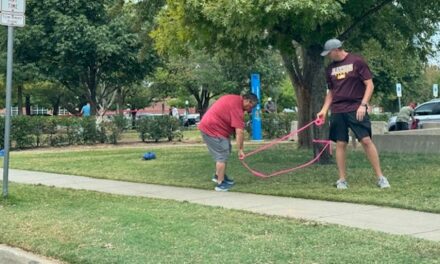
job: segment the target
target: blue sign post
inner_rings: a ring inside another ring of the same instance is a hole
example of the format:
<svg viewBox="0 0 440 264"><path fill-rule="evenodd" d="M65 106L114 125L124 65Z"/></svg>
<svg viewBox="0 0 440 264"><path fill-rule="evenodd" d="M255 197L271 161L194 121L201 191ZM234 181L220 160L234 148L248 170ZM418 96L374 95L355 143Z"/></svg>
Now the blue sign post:
<svg viewBox="0 0 440 264"><path fill-rule="evenodd" d="M262 127L261 112L261 108L260 104L261 100L260 93L260 75L258 74L251 74L251 92L255 94L258 98L258 102L257 106L253 109L252 114L252 140L262 140Z"/></svg>

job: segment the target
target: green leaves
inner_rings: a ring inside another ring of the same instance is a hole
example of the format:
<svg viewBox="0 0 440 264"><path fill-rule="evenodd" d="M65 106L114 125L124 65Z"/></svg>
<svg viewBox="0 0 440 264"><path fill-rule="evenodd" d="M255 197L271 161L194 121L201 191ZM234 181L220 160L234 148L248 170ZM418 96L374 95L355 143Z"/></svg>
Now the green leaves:
<svg viewBox="0 0 440 264"><path fill-rule="evenodd" d="M139 29L133 26L135 20L133 8L133 4L118 1L98 0L94 1L76 0L69 1L63 0L37 1L30 0L27 7L27 25L17 36L17 60L25 63L34 62L42 74L47 78L57 81L85 100L91 101L94 108L101 101L111 102L115 90L142 81L145 75L153 69L157 60L151 54L152 50L141 55L142 45Z"/></svg>

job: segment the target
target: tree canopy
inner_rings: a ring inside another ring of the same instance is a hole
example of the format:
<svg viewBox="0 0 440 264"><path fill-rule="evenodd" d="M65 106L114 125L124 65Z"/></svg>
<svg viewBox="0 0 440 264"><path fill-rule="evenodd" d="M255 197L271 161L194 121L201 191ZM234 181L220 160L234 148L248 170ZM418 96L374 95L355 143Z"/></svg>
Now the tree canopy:
<svg viewBox="0 0 440 264"><path fill-rule="evenodd" d="M110 1L98 0L94 1L76 0L62 0L44 1L28 0L27 5L27 26L17 32L16 41L16 53L17 61L23 63L35 63L41 73L49 79L58 82L82 98L82 100L91 102L94 112L98 105L102 105L112 99L118 89L141 81L146 74L153 69L155 61L147 54L141 55L142 43L136 27L132 26L137 18L133 16L135 6L121 1Z"/></svg>
<svg viewBox="0 0 440 264"><path fill-rule="evenodd" d="M219 0L167 0L167 4L158 17L158 27L152 35L156 41L159 52L177 52L188 43L214 51L219 50L232 53L237 53L250 57L256 57L269 46L279 50L297 96L300 126L310 121L320 109L326 92L324 73L325 61L320 55L323 44L327 39L335 37L345 41L348 49L355 52L361 52L369 47L366 43L370 43L377 49L388 55L400 53L400 57L389 61L376 58L377 62L389 64L380 69L374 69L379 76L383 75L377 88L384 93L390 93L391 89L390 84L396 80L409 79L420 73L420 63L426 61L426 56L432 52L430 38L434 33L440 17L440 6L435 1L425 0L418 1L404 0L395 1L387 0L309 0L259 1L241 0L237 1ZM301 146L311 146L312 133L305 133L298 139ZM409 73L406 69L390 72L393 63L404 64L411 61ZM325 130L314 130L314 137L322 137Z"/></svg>

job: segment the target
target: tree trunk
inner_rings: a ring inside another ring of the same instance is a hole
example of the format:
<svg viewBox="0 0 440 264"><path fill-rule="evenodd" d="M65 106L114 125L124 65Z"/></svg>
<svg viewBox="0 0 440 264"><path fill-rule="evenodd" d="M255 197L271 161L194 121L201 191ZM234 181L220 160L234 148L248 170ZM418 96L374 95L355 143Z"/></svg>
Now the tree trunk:
<svg viewBox="0 0 440 264"><path fill-rule="evenodd" d="M314 46L307 49L297 48L301 49L301 56L295 57L298 53L286 52L281 51L282 58L288 74L296 93L298 106L298 127L302 127L316 119L316 115L322 106L326 92L325 72L324 63L324 59L320 54L322 48L319 46ZM314 125L312 129L307 129L298 134L298 147L303 148L313 148L315 157L319 153L323 146L322 144L313 144L312 139L324 139L328 138L328 125L318 128ZM326 151L321 157L320 162L325 163L330 162L330 154Z"/></svg>
<svg viewBox="0 0 440 264"><path fill-rule="evenodd" d="M97 70L95 66L91 66L89 70L88 77L87 86L89 93L90 98L89 99L91 107L91 115L95 116L97 112L97 105L98 107L96 95L97 89Z"/></svg>
<svg viewBox="0 0 440 264"><path fill-rule="evenodd" d="M31 100L30 95L26 95L25 98L25 103L26 115L31 115Z"/></svg>
<svg viewBox="0 0 440 264"><path fill-rule="evenodd" d="M59 114L60 99L62 98L58 97L56 101L54 102L52 106L53 108L53 116L58 116Z"/></svg>
<svg viewBox="0 0 440 264"><path fill-rule="evenodd" d="M124 108L125 108L124 104L125 104L124 96L124 92L122 88L118 88L117 91L117 98L116 100L117 104L118 114L121 115L124 113Z"/></svg>
<svg viewBox="0 0 440 264"><path fill-rule="evenodd" d="M136 127L136 120L137 110L135 108L131 108L132 125L132 129L135 129Z"/></svg>
<svg viewBox="0 0 440 264"><path fill-rule="evenodd" d="M209 106L209 104L211 96L210 92L207 89L203 88L202 87L200 94L194 95L195 98L197 102L197 111L200 115L200 117L201 119L206 112Z"/></svg>
<svg viewBox="0 0 440 264"><path fill-rule="evenodd" d="M315 119L317 114L321 109L326 95L327 87L325 76L324 58L320 54L322 50L321 46L312 46L307 49L305 53L304 64L304 82L308 85L307 89L310 93L311 96L308 105L310 117L311 120ZM314 139L328 139L329 129L327 123L320 127L313 126L312 133ZM321 164L331 163L331 157L329 151L324 151L319 161ZM321 151L324 145L320 143L314 143L313 146L314 156L316 157Z"/></svg>
<svg viewBox="0 0 440 264"><path fill-rule="evenodd" d="M312 115L310 111L311 97L310 90L308 90L309 87L304 84L302 73L298 67L298 65L295 66L295 58L292 56L296 56L295 54L287 53L282 53L282 58L293 87L295 89L295 93L297 97L298 111L298 127L303 127L312 120ZM305 130L298 135L298 148L310 148L312 145L312 134L310 130Z"/></svg>
<svg viewBox="0 0 440 264"><path fill-rule="evenodd" d="M23 108L22 110L23 104L23 85L21 84L17 86L17 103L18 111L18 115L23 115Z"/></svg>

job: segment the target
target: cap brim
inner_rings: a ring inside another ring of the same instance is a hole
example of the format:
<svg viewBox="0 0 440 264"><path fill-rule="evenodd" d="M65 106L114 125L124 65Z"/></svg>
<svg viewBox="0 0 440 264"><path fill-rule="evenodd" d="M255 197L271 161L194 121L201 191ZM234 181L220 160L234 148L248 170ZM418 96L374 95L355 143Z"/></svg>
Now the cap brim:
<svg viewBox="0 0 440 264"><path fill-rule="evenodd" d="M328 53L331 51L329 49L328 51L326 50L322 52L321 55L321 56L325 56L329 54Z"/></svg>

